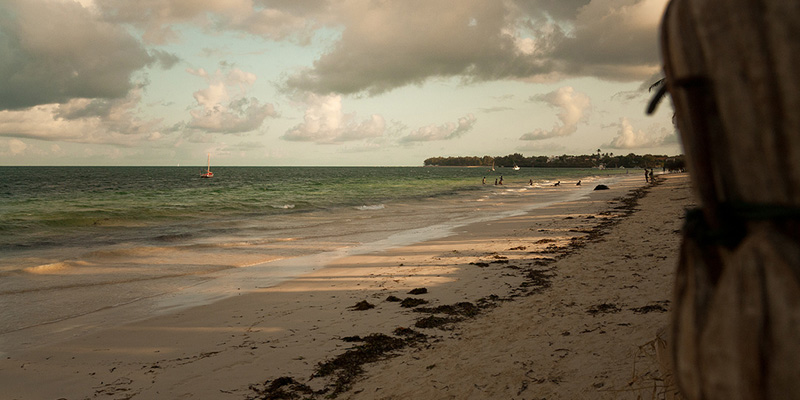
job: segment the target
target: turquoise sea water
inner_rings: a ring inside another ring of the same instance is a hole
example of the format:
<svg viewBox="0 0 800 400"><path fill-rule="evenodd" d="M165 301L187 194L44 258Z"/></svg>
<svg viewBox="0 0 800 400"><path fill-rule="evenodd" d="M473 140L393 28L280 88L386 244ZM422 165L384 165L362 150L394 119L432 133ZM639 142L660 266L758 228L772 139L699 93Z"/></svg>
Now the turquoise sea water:
<svg viewBox="0 0 800 400"><path fill-rule="evenodd" d="M239 289L269 286L325 264L326 259L349 252L363 252L420 241L466 223L500 218L542 204L586 195L596 183L607 183L627 173L623 170L551 169L502 169L492 172L484 168L381 167L216 167L214 179L200 179L199 167L0 167L0 308L14 311L0 313L0 334L27 333L30 327L49 332L49 324L95 314L100 311L172 296L173 305L224 297ZM193 299L174 294L206 291ZM138 307L138 318L157 308ZM493 185L503 175L504 185ZM228 288L218 282L231 282Z"/></svg>
<svg viewBox="0 0 800 400"><path fill-rule="evenodd" d="M150 241L171 237L213 235L214 222L274 215L288 215L353 207L380 208L392 203L439 197L473 195L493 186L494 179L504 174L505 185L519 184L531 179L537 184L547 184L560 180L567 181L598 173L593 170L569 169L532 169L496 171L492 173L483 168L341 167L255 167L214 168L215 178L201 180L195 167L0 167L0 251L5 253L32 248L67 246L78 243L84 246L89 242L107 243L125 240ZM485 175L488 186L480 185ZM621 171L602 171L604 175Z"/></svg>

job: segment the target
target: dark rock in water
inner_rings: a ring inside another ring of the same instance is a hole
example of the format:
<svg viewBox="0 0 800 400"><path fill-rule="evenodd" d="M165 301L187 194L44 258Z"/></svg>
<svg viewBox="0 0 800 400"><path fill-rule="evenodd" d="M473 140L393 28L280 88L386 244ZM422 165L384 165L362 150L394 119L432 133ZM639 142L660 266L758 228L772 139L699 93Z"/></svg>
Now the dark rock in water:
<svg viewBox="0 0 800 400"><path fill-rule="evenodd" d="M595 186L594 190L608 190L611 189L607 186L602 184Z"/></svg>

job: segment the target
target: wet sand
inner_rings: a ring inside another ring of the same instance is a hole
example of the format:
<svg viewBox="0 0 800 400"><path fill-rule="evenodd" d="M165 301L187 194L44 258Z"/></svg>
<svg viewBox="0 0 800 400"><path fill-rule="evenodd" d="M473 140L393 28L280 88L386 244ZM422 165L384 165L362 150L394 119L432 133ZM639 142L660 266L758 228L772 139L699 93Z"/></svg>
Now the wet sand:
<svg viewBox="0 0 800 400"><path fill-rule="evenodd" d="M627 196L645 182L632 178L618 182L611 190L592 192L587 198L548 206L520 216L458 228L451 236L394 249L340 258L324 268L270 288L83 335L9 355L0 361L0 385L10 399L157 398L263 398L280 392L321 398L340 390L339 398L624 398L649 397L662 383L653 351L657 330L666 327L683 210L693 204L687 175L667 175L660 184ZM413 307L408 298L427 301Z"/></svg>

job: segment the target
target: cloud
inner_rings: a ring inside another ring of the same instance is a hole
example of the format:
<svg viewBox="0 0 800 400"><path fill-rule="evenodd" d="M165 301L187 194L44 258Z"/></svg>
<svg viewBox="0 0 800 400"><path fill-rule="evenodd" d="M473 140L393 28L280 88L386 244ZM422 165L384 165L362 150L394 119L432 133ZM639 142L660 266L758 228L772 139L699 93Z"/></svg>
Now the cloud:
<svg viewBox="0 0 800 400"><path fill-rule="evenodd" d="M471 80L483 80L500 77L525 76L536 66L525 59L529 56L516 52L513 37L503 33L506 23L506 10L503 2L472 0L460 1L458 7L453 7L452 2L440 0L426 1L407 1L374 3L367 1L341 3L337 11L344 29L340 39L331 50L315 61L313 66L288 77L286 84L290 88L325 93L332 92L346 94L362 92L377 94L410 84L420 84L430 77L462 76Z"/></svg>
<svg viewBox="0 0 800 400"><path fill-rule="evenodd" d="M494 107L480 108L480 111L487 113L501 112L514 110L515 109L511 107L498 106Z"/></svg>
<svg viewBox="0 0 800 400"><path fill-rule="evenodd" d="M192 118L187 124L188 128L217 133L238 133L252 131L260 128L266 118L278 116L273 104L268 103L262 105L257 98L246 96L249 90L257 79L256 75L236 68L230 70L226 73L218 69L213 75L201 68L197 70L187 69L189 73L203 78L209 83L209 87L197 91L193 94L197 107L189 112Z"/></svg>
<svg viewBox="0 0 800 400"><path fill-rule="evenodd" d="M25 143L18 139L10 139L8 142L9 152L10 150L11 155L17 155L21 154L25 151L28 146Z"/></svg>
<svg viewBox="0 0 800 400"><path fill-rule="evenodd" d="M568 77L589 76L622 81L641 80L659 69L657 28L667 0L517 1L500 1L464 0L456 7L446 0L384 2L378 3L364 0L337 4L333 9L343 29L340 40L310 66L286 78L287 88L317 92L349 94L365 92L374 95L407 85L420 84L431 78L459 77L468 82L507 79L534 81L550 81Z"/></svg>
<svg viewBox="0 0 800 400"><path fill-rule="evenodd" d="M673 144L677 142L677 138L673 131L671 134L667 129L663 128L656 132L646 133L641 130L635 130L627 118L621 118L618 127L617 135L609 143L602 146L606 148L623 149L628 149L649 148L656 147L667 144Z"/></svg>
<svg viewBox="0 0 800 400"><path fill-rule="evenodd" d="M290 141L314 142L320 144L327 144L382 137L386 129L386 123L382 116L375 114L358 123L355 114L345 114L342 110L342 97L338 95L329 95L325 96L309 93L305 98L306 109L303 122L288 130L281 138Z"/></svg>
<svg viewBox="0 0 800 400"><path fill-rule="evenodd" d="M172 53L160 50L151 50L150 53L152 61L157 64L163 69L169 69L181 61L180 57Z"/></svg>
<svg viewBox="0 0 800 400"><path fill-rule="evenodd" d="M208 132L227 133L238 133L252 131L260 128L266 118L276 116L277 114L272 104L267 104L261 105L256 98L242 98L231 102L226 106L221 106L191 111L192 119L188 125L191 128L203 130Z"/></svg>
<svg viewBox="0 0 800 400"><path fill-rule="evenodd" d="M635 101L641 102L642 100L649 101L658 90L658 87L651 87L665 76L662 71L658 71L643 80L637 89L630 91L623 91L615 93L611 97L612 100L616 100L624 102Z"/></svg>
<svg viewBox="0 0 800 400"><path fill-rule="evenodd" d="M408 85L421 84L430 79L454 77L470 82L510 79L530 81L552 81L569 77L589 76L621 81L642 80L659 69L657 28L667 0L506 0L502 1L462 0L455 8L450 0L423 0L391 1L355 0L344 2L324 0L240 0L218 1L152 0L105 0L94 6L106 21L131 24L143 30L146 43L163 43L180 39L174 27L189 23L213 33L232 31L275 40L288 40L307 45L317 32L341 33L326 53L318 57L312 65L286 76L284 84L288 90L309 91L322 95L366 93L375 95Z"/></svg>
<svg viewBox="0 0 800 400"><path fill-rule="evenodd" d="M591 0L514 0L513 5L537 20L544 19L549 19L559 21L565 21L574 20L580 8L590 3Z"/></svg>
<svg viewBox="0 0 800 400"><path fill-rule="evenodd" d="M130 77L134 72L156 62L164 66L174 63L177 59L168 53L156 51L152 57L124 28L99 20L87 9L75 2L50 0L5 0L0 5L0 100L0 110L17 110L44 104L65 103L75 98L100 98L109 99L124 98L135 86Z"/></svg>
<svg viewBox="0 0 800 400"><path fill-rule="evenodd" d="M328 0L279 0L275 1L261 0L196 1L176 0L107 0L96 3L98 10L108 21L129 23L144 30L143 38L150 43L160 44L179 40L179 35L172 27L182 24L194 24L208 31L237 31L259 36L274 40L290 39L302 44L309 42L315 28L319 27L319 20L324 19L328 11Z"/></svg>
<svg viewBox="0 0 800 400"><path fill-rule="evenodd" d="M546 94L532 97L531 100L544 102L552 107L561 109L557 116L560 122L555 124L553 128L549 131L538 129L522 135L519 140L537 140L571 135L577 131L578 123L587 121L588 113L591 109L591 102L588 96L582 93L576 91L571 87L567 86Z"/></svg>
<svg viewBox="0 0 800 400"><path fill-rule="evenodd" d="M668 0L593 0L578 9L575 19L570 21L574 27L556 45L551 54L554 60L560 60L563 64L562 72L576 76L592 76L614 80L642 80L659 70L658 41L658 27Z"/></svg>
<svg viewBox="0 0 800 400"><path fill-rule="evenodd" d="M107 144L123 146L132 146L158 132L161 121L157 119L140 119L136 111L141 100L142 85L138 85L126 97L118 99L74 99L62 104L49 104L36 106L25 110L0 110L0 136L22 138L29 138L47 141L62 141L78 143Z"/></svg>
<svg viewBox="0 0 800 400"><path fill-rule="evenodd" d="M477 121L476 117L472 113L460 118L456 122L451 122L441 125L429 125L418 129L399 140L404 143L415 142L425 142L432 141L449 140L457 138L461 136L472 129Z"/></svg>

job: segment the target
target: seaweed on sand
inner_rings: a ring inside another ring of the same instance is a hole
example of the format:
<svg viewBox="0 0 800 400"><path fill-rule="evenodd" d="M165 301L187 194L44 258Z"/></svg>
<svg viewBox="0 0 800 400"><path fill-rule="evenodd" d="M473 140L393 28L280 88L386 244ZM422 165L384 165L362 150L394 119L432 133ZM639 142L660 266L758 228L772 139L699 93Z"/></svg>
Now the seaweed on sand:
<svg viewBox="0 0 800 400"><path fill-rule="evenodd" d="M445 325L454 323L459 322L464 319L460 317L439 317L434 315L430 315L430 316L420 319L415 322L415 327L420 328L440 328Z"/></svg>
<svg viewBox="0 0 800 400"><path fill-rule="evenodd" d="M256 393L256 397L248 397L249 399L270 400L284 399L288 400L303 399L334 398L349 389L356 378L364 372L363 365L395 356L394 352L403 348L427 340L427 335L406 327L400 327L394 330L395 337L377 333L371 334L365 337L351 336L340 338L346 342L356 342L360 343L337 356L326 360L318 364L312 377L331 377L332 379L324 388L316 391L307 385L299 383L292 377L282 377L271 381L267 381L262 385L251 385L250 389Z"/></svg>
<svg viewBox="0 0 800 400"><path fill-rule="evenodd" d="M391 357L393 352L425 338L424 334L405 328L399 332L406 338L393 337L378 333L374 333L361 339L362 343L329 360L319 363L314 375L316 377L334 376L333 387L329 397L334 397L350 388L356 377L364 372L363 365Z"/></svg>
<svg viewBox="0 0 800 400"><path fill-rule="evenodd" d="M470 265L475 265L479 267L484 268L489 266L489 263L483 262L471 262Z"/></svg>
<svg viewBox="0 0 800 400"><path fill-rule="evenodd" d="M480 307L470 302L460 302L452 305L445 305L434 307L419 307L413 310L416 312L421 312L433 314L441 314L454 315L468 317L473 317L480 313Z"/></svg>
<svg viewBox="0 0 800 400"><path fill-rule="evenodd" d="M409 328L405 327L398 327L392 332L397 336L402 336L409 340L409 344L414 344L412 343L420 342L427 339L427 335Z"/></svg>
<svg viewBox="0 0 800 400"><path fill-rule="evenodd" d="M420 307L413 310L416 312L427 313L432 315L418 319L415 323L415 327L420 328L442 328L446 325L456 323L468 318L472 318L479 314L483 308L493 307L494 303L485 299L480 300L485 300L478 305L468 302L461 302L450 305L443 305L435 307ZM447 315L446 317L438 316L434 314L443 314ZM493 300L498 299L495 295Z"/></svg>
<svg viewBox="0 0 800 400"><path fill-rule="evenodd" d="M258 397L254 399L273 400L291 400L300 399L314 394L314 392L309 386L299 383L293 377L284 376L270 381L270 380L265 381L263 385L250 385L250 389L254 391Z"/></svg>
<svg viewBox="0 0 800 400"><path fill-rule="evenodd" d="M660 301L640 307L630 308L633 312L639 314L643 314L651 312L666 312L669 310L664 306L670 302L668 301Z"/></svg>
<svg viewBox="0 0 800 400"><path fill-rule="evenodd" d="M604 303L592 306L586 312L591 315L595 315L603 313L616 313L622 311L616 304L610 303Z"/></svg>
<svg viewBox="0 0 800 400"><path fill-rule="evenodd" d="M401 307L408 308L413 308L423 304L427 304L429 302L423 299L409 297L405 299L400 303Z"/></svg>
<svg viewBox="0 0 800 400"><path fill-rule="evenodd" d="M362 300L354 305L354 306L349 307L351 310L360 311L368 310L374 308L375 306L365 300Z"/></svg>
<svg viewBox="0 0 800 400"><path fill-rule="evenodd" d="M417 295L424 294L428 293L428 292L427 288L415 288L408 292L408 294Z"/></svg>
<svg viewBox="0 0 800 400"><path fill-rule="evenodd" d="M526 281L519 285L523 288L530 288L531 290L527 292L528 295L540 293L544 290L549 288L552 286L551 279L555 276L548 270L529 269L525 275Z"/></svg>

